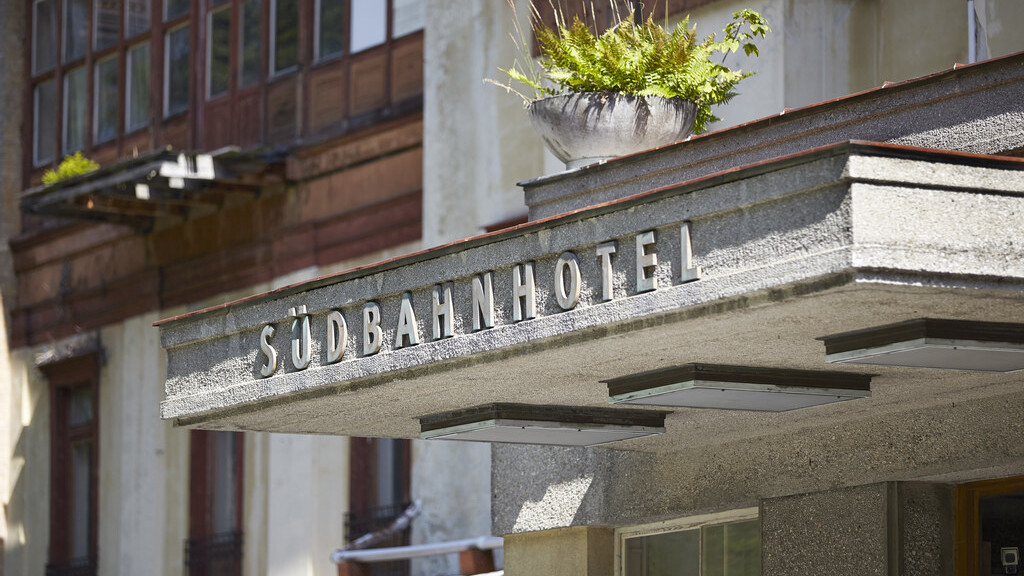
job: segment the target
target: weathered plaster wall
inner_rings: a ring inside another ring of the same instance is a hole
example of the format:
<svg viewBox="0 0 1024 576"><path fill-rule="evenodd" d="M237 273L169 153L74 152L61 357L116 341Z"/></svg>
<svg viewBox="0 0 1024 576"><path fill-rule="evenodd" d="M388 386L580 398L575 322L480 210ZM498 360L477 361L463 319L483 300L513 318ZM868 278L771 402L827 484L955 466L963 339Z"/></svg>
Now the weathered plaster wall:
<svg viewBox="0 0 1024 576"><path fill-rule="evenodd" d="M10 392L10 410L5 413L4 431L10 439L10 477L5 489L7 536L5 540L4 574L22 576L39 573L45 561L48 545L49 523L49 485L50 479L49 442L50 416L48 387L42 375L35 367L32 350L22 349L11 354L7 385Z"/></svg>
<svg viewBox="0 0 1024 576"><path fill-rule="evenodd" d="M152 572L154 559L167 559L172 562L162 568L169 574L182 569L182 545L187 533L188 461L189 450L188 431L174 429L167 423L156 420L152 405L160 399L165 362L152 326L159 314L149 313L101 331L106 361L99 384L99 525L100 571L105 574L129 575Z"/></svg>
<svg viewBox="0 0 1024 576"><path fill-rule="evenodd" d="M434 442L413 440L412 498L421 500L423 507L421 515L413 521L412 544L418 544L472 538L490 535L491 463L489 445L465 442ZM450 554L412 560L413 574L459 574L458 555Z"/></svg>
<svg viewBox="0 0 1024 576"><path fill-rule="evenodd" d="M10 356L8 333L9 309L16 301L16 282L8 240L20 230L20 212L16 209L21 180L21 116L16 114L0 114L0 375L10 374L16 362ZM0 110L21 110L23 82L22 77L24 36L24 2L2 2L0 8ZM10 503L8 499L11 483L12 452L15 448L16 437L12 436L13 428L7 423L17 421L12 395L12 386L4 385L0 387L0 542L5 550L11 539L6 518ZM0 569L4 561L0 556Z"/></svg>
<svg viewBox="0 0 1024 576"><path fill-rule="evenodd" d="M427 247L480 233L484 227L525 213L521 192L515 187L516 182L539 175L543 168L543 147L528 125L521 99L481 80L485 78L501 79L502 73L497 67L506 68L516 59L516 51L509 34L513 32L511 10L504 1L454 0L428 0L426 12L424 90L424 209L423 240ZM521 13L526 4L518 3Z"/></svg>

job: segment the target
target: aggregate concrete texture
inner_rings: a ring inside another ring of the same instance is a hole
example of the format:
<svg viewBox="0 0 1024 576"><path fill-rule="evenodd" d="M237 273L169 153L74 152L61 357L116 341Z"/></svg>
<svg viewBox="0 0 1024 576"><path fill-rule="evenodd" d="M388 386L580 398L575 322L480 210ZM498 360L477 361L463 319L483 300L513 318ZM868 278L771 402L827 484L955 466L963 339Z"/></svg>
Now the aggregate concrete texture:
<svg viewBox="0 0 1024 576"><path fill-rule="evenodd" d="M599 380L691 361L822 369L819 336L923 316L989 320L1014 320L1024 273L1019 244L1024 228L1024 164L848 144L661 191L272 292L264 296L162 323L161 338L169 358L163 416L181 424L242 429L404 437L415 437L417 416L492 402L518 402L600 406L607 402ZM536 279L536 318L513 321L513 268L532 261ZM555 298L556 262L565 251L576 253L580 274L579 303L565 312ZM493 280L495 327L473 331L472 277L489 272ZM432 340L432 289L451 282L455 337ZM298 370L291 363L294 323L288 311L305 306L312 326L310 367ZM654 231L657 290L638 292L636 240L643 231ZM326 363L326 316L337 309L346 317L349 335L343 362ZM398 347L396 334L404 294L411 300L421 344ZM363 304L379 304L381 351L364 353ZM700 281L682 281L682 222L690 222L695 262L704 269ZM617 244L612 267L613 300L602 302L601 262L595 246L612 240ZM280 363L272 377L262 378L261 330L274 326L273 347Z"/></svg>

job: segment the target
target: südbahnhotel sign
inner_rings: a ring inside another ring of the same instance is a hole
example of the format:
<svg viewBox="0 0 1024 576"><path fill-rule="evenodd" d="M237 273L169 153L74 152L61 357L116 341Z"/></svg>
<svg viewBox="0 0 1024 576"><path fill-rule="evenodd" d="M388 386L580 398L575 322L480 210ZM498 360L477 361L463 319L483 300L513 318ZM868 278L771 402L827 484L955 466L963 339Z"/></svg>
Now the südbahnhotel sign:
<svg viewBox="0 0 1024 576"><path fill-rule="evenodd" d="M259 376L266 378L281 370L305 370L313 362L313 339L318 339L324 365L344 361L349 355L349 321L345 319L356 314L360 319L359 341L353 351L360 356L372 356L384 350L387 332L391 351L420 344L426 336L416 311L415 296L412 291L403 291L396 312L389 318L384 316L380 301L370 299L360 306L335 308L327 312L321 330L314 330L307 305L301 304L288 309L291 324L288 363L282 362L274 342L281 337L273 323L265 324L260 331ZM453 294L456 289L452 281L437 282L430 290L429 317L422 322L430 327L429 340L436 341L455 336L459 330L477 332L495 327L497 308L495 298L495 271L489 270L473 275L468 281L469 303L457 311ZM551 283L546 283L558 311L569 311L579 306L585 281L581 264L582 250L563 251L548 268ZM535 261L515 263L510 269L511 283L505 301L511 305L500 308L511 316L505 320L514 323L538 318L538 274L543 274ZM635 235L632 245L632 291L637 294L656 290L658 286L657 231L647 230ZM596 244L588 256L597 263L596 277L587 279L597 292L597 301L608 302L615 297L614 274L621 265L616 257L620 249L618 241L611 240ZM684 221L679 227L677 252L674 256L679 263L679 282L684 283L699 279L701 269L693 264L690 224ZM667 247L661 246L663 258Z"/></svg>

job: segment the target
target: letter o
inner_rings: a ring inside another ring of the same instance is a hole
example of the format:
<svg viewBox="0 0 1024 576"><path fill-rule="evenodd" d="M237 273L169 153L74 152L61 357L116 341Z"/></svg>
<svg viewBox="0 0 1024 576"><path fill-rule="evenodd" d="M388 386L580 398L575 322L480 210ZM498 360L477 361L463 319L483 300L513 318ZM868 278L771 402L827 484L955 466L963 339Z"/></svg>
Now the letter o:
<svg viewBox="0 0 1024 576"><path fill-rule="evenodd" d="M579 299L581 284L581 275L577 256L571 252L564 252L559 257L554 270L555 297L558 304L563 310L570 310L576 306ZM568 270L568 286L566 286L566 270Z"/></svg>

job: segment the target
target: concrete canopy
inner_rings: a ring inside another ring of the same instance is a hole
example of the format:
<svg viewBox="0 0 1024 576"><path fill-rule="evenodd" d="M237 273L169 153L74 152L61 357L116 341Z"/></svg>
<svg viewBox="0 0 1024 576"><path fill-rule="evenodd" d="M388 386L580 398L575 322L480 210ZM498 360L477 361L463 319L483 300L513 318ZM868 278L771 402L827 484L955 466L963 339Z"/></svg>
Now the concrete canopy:
<svg viewBox="0 0 1024 576"><path fill-rule="evenodd" d="M162 415L180 425L208 428L391 437L418 437L420 416L498 402L583 407L608 407L608 392L602 380L693 362L877 374L870 398L777 414L679 408L667 417L664 435L619 442L614 447L659 453L684 443L694 446L853 421L966 399L1004 395L1019 389L1019 375L910 368L828 365L819 337L923 317L1000 322L1024 321L1021 305L1024 286L1024 161L855 142L821 148L697 179L294 286L159 323L169 366ZM328 314L339 310L348 330L343 357L328 364ZM443 337L446 318L435 314L434 299L453 305L451 337L432 338L436 316ZM516 270L521 284L533 266L535 311L531 319L527 297L515 298ZM692 281L684 258L687 237L701 278ZM493 291L493 328L488 326L487 278ZM310 349L305 352L302 334L308 318ZM604 251L611 274L606 282Z"/></svg>

